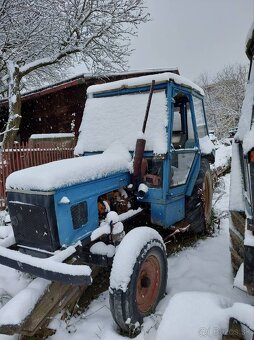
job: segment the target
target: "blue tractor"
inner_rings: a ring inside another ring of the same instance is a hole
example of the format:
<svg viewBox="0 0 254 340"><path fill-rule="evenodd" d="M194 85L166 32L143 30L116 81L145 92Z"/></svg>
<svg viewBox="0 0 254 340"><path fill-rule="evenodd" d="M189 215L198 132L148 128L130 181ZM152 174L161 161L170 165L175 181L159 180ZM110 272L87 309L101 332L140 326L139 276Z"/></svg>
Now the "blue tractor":
<svg viewBox="0 0 254 340"><path fill-rule="evenodd" d="M213 145L209 139L203 99L203 90L193 83L175 74L164 73L91 86L88 90L86 105L75 152L78 157L51 163L15 172L7 178L8 207L16 241L10 248L0 247L0 263L25 272L54 281L80 285L92 283L90 266L112 266L109 289L111 310L114 320L123 331L138 330L144 317L153 312L159 301L165 294L167 278L167 263L165 241L179 232L205 233L211 218L212 182L209 163L214 162Z"/></svg>

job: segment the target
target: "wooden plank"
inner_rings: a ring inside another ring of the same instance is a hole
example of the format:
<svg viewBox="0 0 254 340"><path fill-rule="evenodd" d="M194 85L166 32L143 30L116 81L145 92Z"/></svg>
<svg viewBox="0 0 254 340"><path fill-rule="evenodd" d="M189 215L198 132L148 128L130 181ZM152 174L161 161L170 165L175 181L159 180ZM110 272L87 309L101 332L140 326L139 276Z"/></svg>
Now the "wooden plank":
<svg viewBox="0 0 254 340"><path fill-rule="evenodd" d="M232 247L238 254L241 259L242 257L242 262L244 258L244 240L240 233L236 233L238 232L230 228L229 230L230 234L230 238Z"/></svg>
<svg viewBox="0 0 254 340"><path fill-rule="evenodd" d="M231 220L234 227L244 238L245 230L245 223L246 219L245 214L242 213L237 211L230 211Z"/></svg>
<svg viewBox="0 0 254 340"><path fill-rule="evenodd" d="M58 283L51 283L51 285L46 293L39 302L29 317L25 321L22 326L20 330L20 334L31 336L35 334L43 328L45 328L54 316L70 304L74 305L73 304L79 300L79 299L88 287L89 286L75 286ZM92 277L95 278L98 274L100 272L100 268L96 267L92 269Z"/></svg>
<svg viewBox="0 0 254 340"><path fill-rule="evenodd" d="M37 335L31 336L24 335L20 334L18 339L21 340L39 340L46 339L51 336L53 336L56 332L57 331L52 329L46 328L43 329L37 333L35 334Z"/></svg>
<svg viewBox="0 0 254 340"><path fill-rule="evenodd" d="M235 274L236 274L238 270L240 267L240 266L243 262L243 258L239 256L239 255L236 250L235 250L231 247L230 246L231 260L232 268Z"/></svg>
<svg viewBox="0 0 254 340"><path fill-rule="evenodd" d="M59 283L52 283L47 293L43 297L37 305L30 316L26 320L22 326L20 330L20 334L31 336L35 334L38 330L45 326L50 322L52 317L58 313L67 306L70 301L77 300L82 295L84 291L87 287L75 286L67 285Z"/></svg>
<svg viewBox="0 0 254 340"><path fill-rule="evenodd" d="M222 340L244 340L244 337L242 333L241 325L239 321L233 318L230 318L229 323L229 329L227 335L223 335L222 338Z"/></svg>
<svg viewBox="0 0 254 340"><path fill-rule="evenodd" d="M5 334L12 335L18 333L20 334L23 327L29 325L31 321L30 320L31 318L34 319L35 324L40 322L40 317L38 317L38 310L42 312L46 312L47 309L51 309L57 302L61 300L67 292L69 287L68 285L65 285L57 283L52 283L46 292L41 298L30 315L25 319L23 323L19 324L14 324L4 325L0 326L0 332L1 334ZM47 306L44 306L46 302Z"/></svg>
<svg viewBox="0 0 254 340"><path fill-rule="evenodd" d="M78 300L78 298L82 295L87 286L75 286L63 284L61 283L53 282L49 287L45 294L41 298L29 316L25 319L23 323L19 324L15 324L5 325L0 326L0 333L10 335L17 334L21 334L29 336L35 335L34 334L43 327L44 327L50 322L51 318L63 309L72 301Z"/></svg>
<svg viewBox="0 0 254 340"><path fill-rule="evenodd" d="M21 329L21 325L1 325L0 328L0 334L4 334L9 335L19 334Z"/></svg>
<svg viewBox="0 0 254 340"><path fill-rule="evenodd" d="M0 326L0 334L6 334L8 335L19 334L27 336L32 336L44 329L55 315L70 305L75 305L75 304L86 290L88 286L77 286L62 284L64 283L52 282L45 294L40 299L31 313L21 324L17 325L18 324L4 325ZM100 268L96 267L92 269L92 277L95 278L98 274L100 272Z"/></svg>

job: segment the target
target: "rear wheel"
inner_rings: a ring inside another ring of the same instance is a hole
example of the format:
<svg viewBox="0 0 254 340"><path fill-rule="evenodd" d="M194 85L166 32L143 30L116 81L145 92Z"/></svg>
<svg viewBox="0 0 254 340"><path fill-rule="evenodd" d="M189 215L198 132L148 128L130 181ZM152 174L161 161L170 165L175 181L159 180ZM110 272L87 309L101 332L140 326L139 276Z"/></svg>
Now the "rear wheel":
<svg viewBox="0 0 254 340"><path fill-rule="evenodd" d="M200 171L197 179L191 196L186 198L186 205L185 212L186 220L190 225L190 231L195 232L193 233L207 232L209 226L211 222L212 202L213 188L211 172L209 163L207 159L203 158L201 160Z"/></svg>
<svg viewBox="0 0 254 340"><path fill-rule="evenodd" d="M145 227L140 227L129 232L122 241L116 254L114 260L111 273L109 294L110 298L110 307L113 318L122 331L129 334L137 334L140 330L141 325L144 317L154 312L157 305L160 300L165 294L167 278L167 259L164 244L160 236L155 230ZM123 275L122 271L126 273Z"/></svg>

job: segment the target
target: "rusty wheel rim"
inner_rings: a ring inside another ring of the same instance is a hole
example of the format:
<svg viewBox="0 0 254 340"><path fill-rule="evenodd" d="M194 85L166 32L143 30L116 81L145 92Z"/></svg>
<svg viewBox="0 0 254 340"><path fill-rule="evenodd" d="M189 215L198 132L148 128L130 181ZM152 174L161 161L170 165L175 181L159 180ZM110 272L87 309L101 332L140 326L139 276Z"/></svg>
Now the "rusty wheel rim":
<svg viewBox="0 0 254 340"><path fill-rule="evenodd" d="M150 311L155 305L158 297L160 285L160 265L159 261L155 255L149 255L142 264L140 270L138 277L136 289L136 299L137 307L140 313L144 314Z"/></svg>
<svg viewBox="0 0 254 340"><path fill-rule="evenodd" d="M209 179L207 175L205 176L204 187L204 207L205 219L208 219L210 211L210 192Z"/></svg>

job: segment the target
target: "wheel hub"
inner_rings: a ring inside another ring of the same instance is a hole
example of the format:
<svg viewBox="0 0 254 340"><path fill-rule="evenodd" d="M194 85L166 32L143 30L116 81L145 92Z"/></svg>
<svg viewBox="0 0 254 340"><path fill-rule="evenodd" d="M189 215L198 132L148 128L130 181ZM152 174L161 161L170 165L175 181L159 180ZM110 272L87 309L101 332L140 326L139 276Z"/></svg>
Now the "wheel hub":
<svg viewBox="0 0 254 340"><path fill-rule="evenodd" d="M160 269L160 265L159 261L155 255L149 255L142 264L140 270L138 277L136 291L136 299L137 307L140 313L144 314L149 312L150 313L154 307L156 303L157 299L159 293L161 276Z"/></svg>
<svg viewBox="0 0 254 340"><path fill-rule="evenodd" d="M141 278L141 287L144 288L149 288L151 284L151 281L149 277L145 276Z"/></svg>

